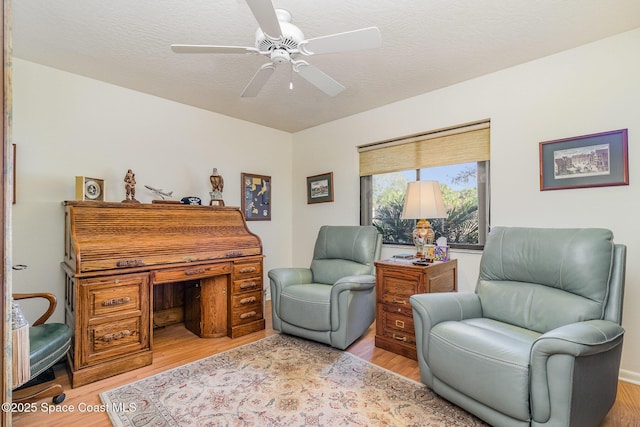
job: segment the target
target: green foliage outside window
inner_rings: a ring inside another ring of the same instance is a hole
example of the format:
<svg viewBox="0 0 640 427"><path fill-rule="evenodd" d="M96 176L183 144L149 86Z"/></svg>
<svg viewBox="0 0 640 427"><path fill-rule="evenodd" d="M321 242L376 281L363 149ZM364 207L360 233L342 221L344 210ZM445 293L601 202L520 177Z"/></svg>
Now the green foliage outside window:
<svg viewBox="0 0 640 427"><path fill-rule="evenodd" d="M456 175L450 178L448 183L440 181L440 185L445 205L449 216L443 219L428 219L437 237L445 236L450 245L477 245L479 240L478 198L477 183L477 169L474 164L461 170L457 170ZM415 224L415 220L401 220L407 181L416 180L411 178L411 171L373 176L372 206L373 210L373 224L383 236L383 242L389 244L413 244L411 235Z"/></svg>

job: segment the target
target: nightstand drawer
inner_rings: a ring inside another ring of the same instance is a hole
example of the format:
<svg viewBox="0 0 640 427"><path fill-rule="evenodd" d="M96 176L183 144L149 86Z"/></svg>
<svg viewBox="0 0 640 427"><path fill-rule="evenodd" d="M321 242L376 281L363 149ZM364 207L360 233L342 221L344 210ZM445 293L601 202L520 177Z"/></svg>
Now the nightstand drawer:
<svg viewBox="0 0 640 427"><path fill-rule="evenodd" d="M383 315L382 336L401 344L415 347L416 343L413 319L406 316L401 316L385 312Z"/></svg>
<svg viewBox="0 0 640 427"><path fill-rule="evenodd" d="M389 312L383 312L383 320L384 328L387 330L397 331L403 334L408 335L415 335L413 317Z"/></svg>
<svg viewBox="0 0 640 427"><path fill-rule="evenodd" d="M384 292L382 299L382 303L400 307L408 307L410 310L410 296L414 294L401 295L389 292Z"/></svg>
<svg viewBox="0 0 640 427"><path fill-rule="evenodd" d="M418 292L419 277L414 278L410 279L394 277L394 276L390 274L386 274L384 278L383 286L386 293L402 296L406 296L408 301L408 297Z"/></svg>
<svg viewBox="0 0 640 427"><path fill-rule="evenodd" d="M413 311L411 305L407 303L408 304L381 304L384 312L402 315L412 317Z"/></svg>

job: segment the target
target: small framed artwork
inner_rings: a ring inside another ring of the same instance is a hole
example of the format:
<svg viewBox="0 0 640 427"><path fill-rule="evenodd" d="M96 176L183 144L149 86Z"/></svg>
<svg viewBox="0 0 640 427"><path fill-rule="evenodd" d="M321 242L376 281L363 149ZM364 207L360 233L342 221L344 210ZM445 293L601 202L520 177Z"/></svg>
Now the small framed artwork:
<svg viewBox="0 0 640 427"><path fill-rule="evenodd" d="M81 176L76 176L76 200L89 201L104 201L105 194L104 187L104 180L102 179L85 177Z"/></svg>
<svg viewBox="0 0 640 427"><path fill-rule="evenodd" d="M613 131L543 142L539 143L540 177L540 191L552 190L625 185L629 184L627 129Z"/></svg>
<svg viewBox="0 0 640 427"><path fill-rule="evenodd" d="M271 220L271 176L266 176L247 173L241 173L241 180L242 184L241 189L241 200L242 210L247 221Z"/></svg>
<svg viewBox="0 0 640 427"><path fill-rule="evenodd" d="M333 179L333 172L323 174L307 177L307 203L309 204L327 202L334 202Z"/></svg>

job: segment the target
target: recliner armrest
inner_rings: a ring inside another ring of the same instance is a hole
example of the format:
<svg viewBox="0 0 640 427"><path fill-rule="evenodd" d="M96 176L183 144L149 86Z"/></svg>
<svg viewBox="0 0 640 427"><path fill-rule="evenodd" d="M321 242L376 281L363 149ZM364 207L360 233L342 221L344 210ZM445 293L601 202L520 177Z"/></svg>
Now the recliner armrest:
<svg viewBox="0 0 640 427"><path fill-rule="evenodd" d="M340 279L334 283L333 288L340 292L343 290L365 290L370 289L374 287L376 283L376 279L374 275L354 275L352 276L347 276Z"/></svg>
<svg viewBox="0 0 640 427"><path fill-rule="evenodd" d="M374 275L355 275L353 276L347 276L336 281L332 287L330 296L332 305L339 306L338 301L342 292L349 291L362 291L369 290L375 287L376 279ZM333 310L332 310L334 321L338 322L338 312Z"/></svg>
<svg viewBox="0 0 640 427"><path fill-rule="evenodd" d="M278 268L268 271L268 277L281 288L291 285L299 284L312 283L313 279L312 273L309 268Z"/></svg>
<svg viewBox="0 0 640 427"><path fill-rule="evenodd" d="M475 293L463 292L446 292L444 293L418 294L410 296L410 302L415 314L418 314L422 324L425 328L429 330L434 326L439 323L452 320L459 321L464 319L482 317L482 309L479 298Z"/></svg>
<svg viewBox="0 0 640 427"><path fill-rule="evenodd" d="M620 345L624 334L624 329L619 325L613 322L605 320L591 320L566 325L547 332L538 338L532 346L530 360L532 413L534 418L539 421L548 419L551 413L550 389L554 385L550 383L571 382L572 371L566 367L552 371L548 361L555 355L563 355L575 358L594 355L607 352ZM613 375L617 378L617 371Z"/></svg>
<svg viewBox="0 0 640 427"><path fill-rule="evenodd" d="M482 317L482 309L479 298L475 293L452 292L444 293L418 294L410 296L410 301L413 311L417 356L420 369L421 381L433 388L433 375L425 358L427 353L431 331L434 326L444 321L459 321L465 319Z"/></svg>

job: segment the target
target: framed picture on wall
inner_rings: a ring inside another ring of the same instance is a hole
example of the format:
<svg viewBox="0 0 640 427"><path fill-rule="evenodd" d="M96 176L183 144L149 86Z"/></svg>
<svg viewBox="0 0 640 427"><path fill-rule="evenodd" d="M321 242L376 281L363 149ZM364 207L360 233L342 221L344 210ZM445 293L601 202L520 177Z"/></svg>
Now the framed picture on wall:
<svg viewBox="0 0 640 427"><path fill-rule="evenodd" d="M266 176L247 173L241 173L241 179L242 185L241 203L243 212L247 221L271 220L271 176Z"/></svg>
<svg viewBox="0 0 640 427"><path fill-rule="evenodd" d="M628 153L627 129L612 131L543 142L539 143L540 177L540 191L551 190L624 185L629 185Z"/></svg>
<svg viewBox="0 0 640 427"><path fill-rule="evenodd" d="M334 198L333 187L333 172L307 177L307 204L327 202L333 202Z"/></svg>

